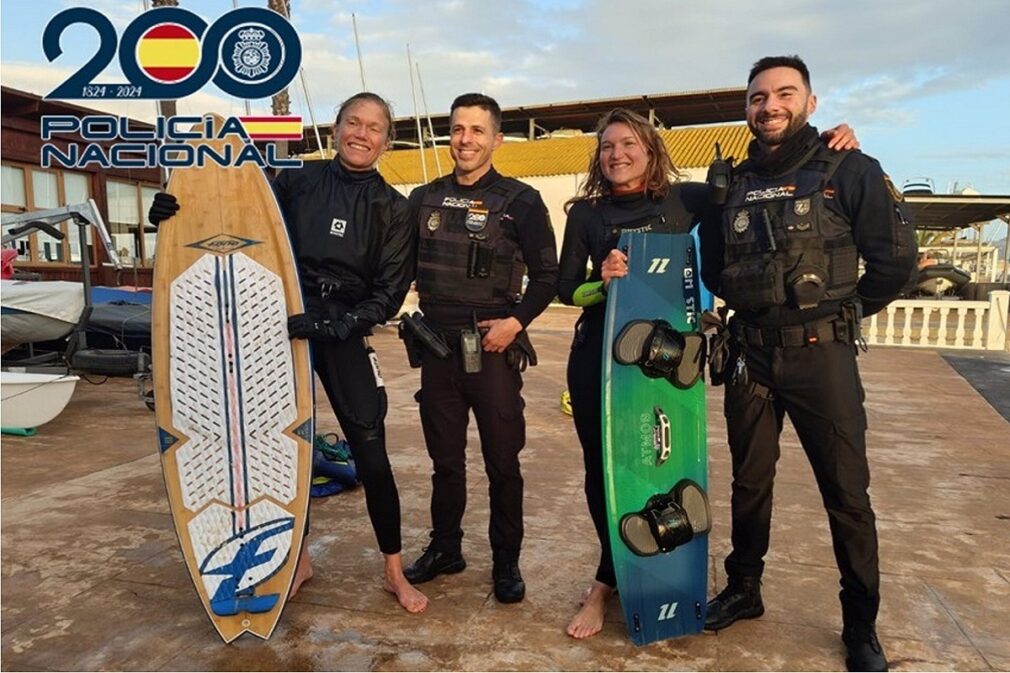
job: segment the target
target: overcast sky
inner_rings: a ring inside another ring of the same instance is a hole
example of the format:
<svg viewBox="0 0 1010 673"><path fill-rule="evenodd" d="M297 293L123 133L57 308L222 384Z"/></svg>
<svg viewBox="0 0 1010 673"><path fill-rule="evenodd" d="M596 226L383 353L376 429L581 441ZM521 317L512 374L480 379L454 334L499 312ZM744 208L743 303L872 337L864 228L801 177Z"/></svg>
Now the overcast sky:
<svg viewBox="0 0 1010 673"><path fill-rule="evenodd" d="M481 90L509 106L743 86L751 63L763 55L797 53L807 60L821 105L811 121L823 129L843 120L854 126L866 152L878 158L899 186L906 178L931 177L940 193L956 182L989 194L1010 194L1010 3L1005 0L812 1L776 0L667 1L623 0L366 1L294 0L292 19L303 40L305 74L317 119L330 121L338 101L361 89L350 14L356 14L367 86L391 100L398 115L413 114L406 56L407 41L420 68L430 110L444 112L457 93ZM41 52L41 33L51 15L74 2L4 0L1 5L2 59L0 78L4 84L44 95L90 57L98 40L90 29L79 25L64 33L64 55L50 65ZM197 114L211 109L240 115L243 103L209 88L180 102L180 113ZM105 12L121 31L143 8L141 0L90 0L85 4ZM232 7L232 0L182 0L181 5L211 21ZM133 100L115 111L146 119L155 112L152 102ZM293 112L309 118L300 88L293 92ZM117 80L118 68L110 67L101 80ZM269 102L256 101L255 106L265 112ZM241 5L267 5L246 0Z"/></svg>

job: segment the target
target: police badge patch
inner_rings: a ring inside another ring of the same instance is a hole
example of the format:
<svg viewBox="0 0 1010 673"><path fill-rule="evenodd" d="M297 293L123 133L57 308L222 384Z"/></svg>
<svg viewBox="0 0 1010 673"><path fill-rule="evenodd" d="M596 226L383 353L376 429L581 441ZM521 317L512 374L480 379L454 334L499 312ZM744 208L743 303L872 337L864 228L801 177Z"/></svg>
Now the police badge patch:
<svg viewBox="0 0 1010 673"><path fill-rule="evenodd" d="M799 199L794 204L794 214L801 216L808 214L810 210L810 199Z"/></svg>
<svg viewBox="0 0 1010 673"><path fill-rule="evenodd" d="M269 71L272 58L268 44L263 40L265 31L254 28L249 28L239 32L239 41L235 44L232 56L232 61L235 72L249 79L256 79Z"/></svg>
<svg viewBox="0 0 1010 673"><path fill-rule="evenodd" d="M431 233L437 230L441 224L441 217L440 212L436 210L430 214L426 224L427 228Z"/></svg>
<svg viewBox="0 0 1010 673"><path fill-rule="evenodd" d="M749 211L745 210L741 210L737 214L733 222L733 229L736 233L741 234L745 232L748 228L750 223L750 218Z"/></svg>

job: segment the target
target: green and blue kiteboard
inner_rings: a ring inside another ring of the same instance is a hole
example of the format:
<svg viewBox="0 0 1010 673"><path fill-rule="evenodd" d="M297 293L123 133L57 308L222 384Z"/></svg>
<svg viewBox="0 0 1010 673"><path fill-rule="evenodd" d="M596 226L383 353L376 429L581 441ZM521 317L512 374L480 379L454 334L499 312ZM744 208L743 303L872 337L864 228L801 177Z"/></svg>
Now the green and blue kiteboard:
<svg viewBox="0 0 1010 673"><path fill-rule="evenodd" d="M702 631L704 625L707 583L708 532L712 524L707 494L707 464L704 385L701 375L705 357L704 338L700 332L701 301L695 238L686 234L624 233L617 246L628 255L629 274L609 285L603 356L603 440L607 506L612 551L621 602L630 638L638 645Z"/></svg>

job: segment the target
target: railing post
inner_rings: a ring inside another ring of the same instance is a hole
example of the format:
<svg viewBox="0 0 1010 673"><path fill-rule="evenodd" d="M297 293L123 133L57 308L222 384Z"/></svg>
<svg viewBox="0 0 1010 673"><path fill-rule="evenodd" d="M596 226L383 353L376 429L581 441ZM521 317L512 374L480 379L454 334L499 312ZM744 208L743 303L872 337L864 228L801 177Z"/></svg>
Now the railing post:
<svg viewBox="0 0 1010 673"><path fill-rule="evenodd" d="M930 321L933 308L929 306L923 306L922 327L920 333L919 346L928 346L930 339Z"/></svg>
<svg viewBox="0 0 1010 673"><path fill-rule="evenodd" d="M986 350L996 350L1001 351L1007 349L1008 312L1010 314L1010 291L999 290L990 292L988 313L987 330L985 344Z"/></svg>

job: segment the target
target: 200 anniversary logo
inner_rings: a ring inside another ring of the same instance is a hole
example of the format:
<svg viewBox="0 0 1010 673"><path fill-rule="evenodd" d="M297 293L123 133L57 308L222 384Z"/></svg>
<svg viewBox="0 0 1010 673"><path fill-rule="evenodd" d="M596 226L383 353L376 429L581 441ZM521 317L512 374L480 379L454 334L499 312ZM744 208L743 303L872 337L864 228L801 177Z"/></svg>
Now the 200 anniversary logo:
<svg viewBox="0 0 1010 673"><path fill-rule="evenodd" d="M95 9L76 7L61 11L50 20L43 34L42 47L48 61L56 61L63 53L61 38L69 27L80 24L92 27L99 37L98 48L88 61L45 97L57 100L100 99L177 99L194 94L210 82L227 94L244 99L266 98L286 88L299 71L302 54L300 39L291 24L282 15L265 8L240 8L228 12L210 24L192 12L178 7L161 7L144 12L128 25L120 38L110 20ZM159 118L153 130L131 129L127 119L101 115L79 117L61 115L42 117L42 139L49 142L56 133L76 133L86 143L43 144L40 164L77 168L89 165L126 168L203 165L208 161L224 166L237 166L251 161L263 166L298 166L301 161L276 158L270 144L264 157L250 141L301 138L300 117L230 117L221 125L203 124L195 117ZM194 139L218 139L234 134L249 142L245 151L225 154L179 142ZM116 56L126 83L95 81Z"/></svg>

